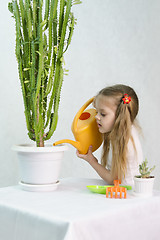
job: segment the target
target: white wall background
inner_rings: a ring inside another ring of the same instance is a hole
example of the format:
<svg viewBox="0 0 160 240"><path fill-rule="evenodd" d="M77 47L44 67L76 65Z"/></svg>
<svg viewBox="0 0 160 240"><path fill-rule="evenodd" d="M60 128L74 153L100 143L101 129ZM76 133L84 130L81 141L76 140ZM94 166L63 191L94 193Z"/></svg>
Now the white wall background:
<svg viewBox="0 0 160 240"><path fill-rule="evenodd" d="M156 177L155 187L160 190L160 158L160 139L159 141L160 129L159 119L160 117L160 95L159 95L160 83L160 0L83 0L83 4L74 7L74 11L78 21L69 50L65 57L66 67L69 71L69 75L65 77L62 92L58 126L54 136L52 137L51 142L65 138L73 138L70 128L74 116L83 103L98 92L102 88L108 85L119 83L130 85L137 91L140 101L140 110L138 118L143 130L144 137L142 140L144 155L148 158L150 165L156 164L156 169L154 173ZM14 22L7 8L8 0L0 0L0 108L0 187L17 184L18 180L18 169L16 155L11 149L12 144L19 143L30 142L27 135L23 110L23 104L21 94L20 84L18 79L17 66L14 50L15 43ZM61 174L61 177L98 177L94 170L84 161L76 157L75 150L71 145L69 151L65 153ZM100 158L101 148L96 153L96 157Z"/></svg>

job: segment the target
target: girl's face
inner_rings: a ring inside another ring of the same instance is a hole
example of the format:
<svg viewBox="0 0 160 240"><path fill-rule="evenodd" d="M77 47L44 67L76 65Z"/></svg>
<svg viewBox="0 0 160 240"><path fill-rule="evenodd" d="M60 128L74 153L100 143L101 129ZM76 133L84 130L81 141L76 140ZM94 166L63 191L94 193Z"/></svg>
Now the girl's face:
<svg viewBox="0 0 160 240"><path fill-rule="evenodd" d="M107 133L111 131L113 127L115 120L116 108L117 110L116 104L115 106L113 97L102 96L98 96L95 103L95 107L97 111L96 120L98 125L99 131L99 132L103 133Z"/></svg>

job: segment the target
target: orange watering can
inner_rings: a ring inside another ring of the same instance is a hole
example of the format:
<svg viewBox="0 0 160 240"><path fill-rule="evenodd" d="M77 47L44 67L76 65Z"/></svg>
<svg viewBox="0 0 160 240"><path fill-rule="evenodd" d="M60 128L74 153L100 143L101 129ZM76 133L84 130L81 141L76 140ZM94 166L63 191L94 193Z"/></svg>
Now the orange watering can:
<svg viewBox="0 0 160 240"><path fill-rule="evenodd" d="M76 141L71 140L67 139L62 140L58 141L53 144L55 146L59 144L66 143L68 143L72 145L76 148L78 149L81 154L86 154L88 151L89 146L92 145L92 150L93 152L99 148L102 143L103 139L103 137L101 133L99 132L97 124L95 118L96 114L96 110L92 108L93 109L87 109L85 112L84 110L93 102L94 98L94 97L90 99L80 108L73 121L72 126L71 128L74 135Z"/></svg>

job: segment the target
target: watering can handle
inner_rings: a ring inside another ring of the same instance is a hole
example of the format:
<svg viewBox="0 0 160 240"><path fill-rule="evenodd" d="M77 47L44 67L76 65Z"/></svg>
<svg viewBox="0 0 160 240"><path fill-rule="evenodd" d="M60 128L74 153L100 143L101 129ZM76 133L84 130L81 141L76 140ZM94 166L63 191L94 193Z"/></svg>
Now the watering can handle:
<svg viewBox="0 0 160 240"><path fill-rule="evenodd" d="M76 115L74 119L73 127L76 131L77 127L77 122L83 111L93 102L94 98L93 96L92 98L87 101L80 109Z"/></svg>

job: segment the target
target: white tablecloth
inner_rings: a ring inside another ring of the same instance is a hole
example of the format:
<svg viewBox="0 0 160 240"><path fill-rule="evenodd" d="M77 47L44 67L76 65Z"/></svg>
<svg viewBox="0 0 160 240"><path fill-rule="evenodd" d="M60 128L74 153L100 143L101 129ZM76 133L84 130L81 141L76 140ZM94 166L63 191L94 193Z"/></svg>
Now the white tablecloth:
<svg viewBox="0 0 160 240"><path fill-rule="evenodd" d="M0 189L0 240L105 240L109 239L138 240L160 240L160 192L155 191L153 197L143 198L135 197L131 191L127 191L127 199L107 199L105 195L92 193L86 187L87 185L104 184L103 180L87 179L77 179L72 178L68 179L61 179L60 184L57 190L53 192L38 193L34 192L29 192L21 190L20 186L15 186L3 188Z"/></svg>

